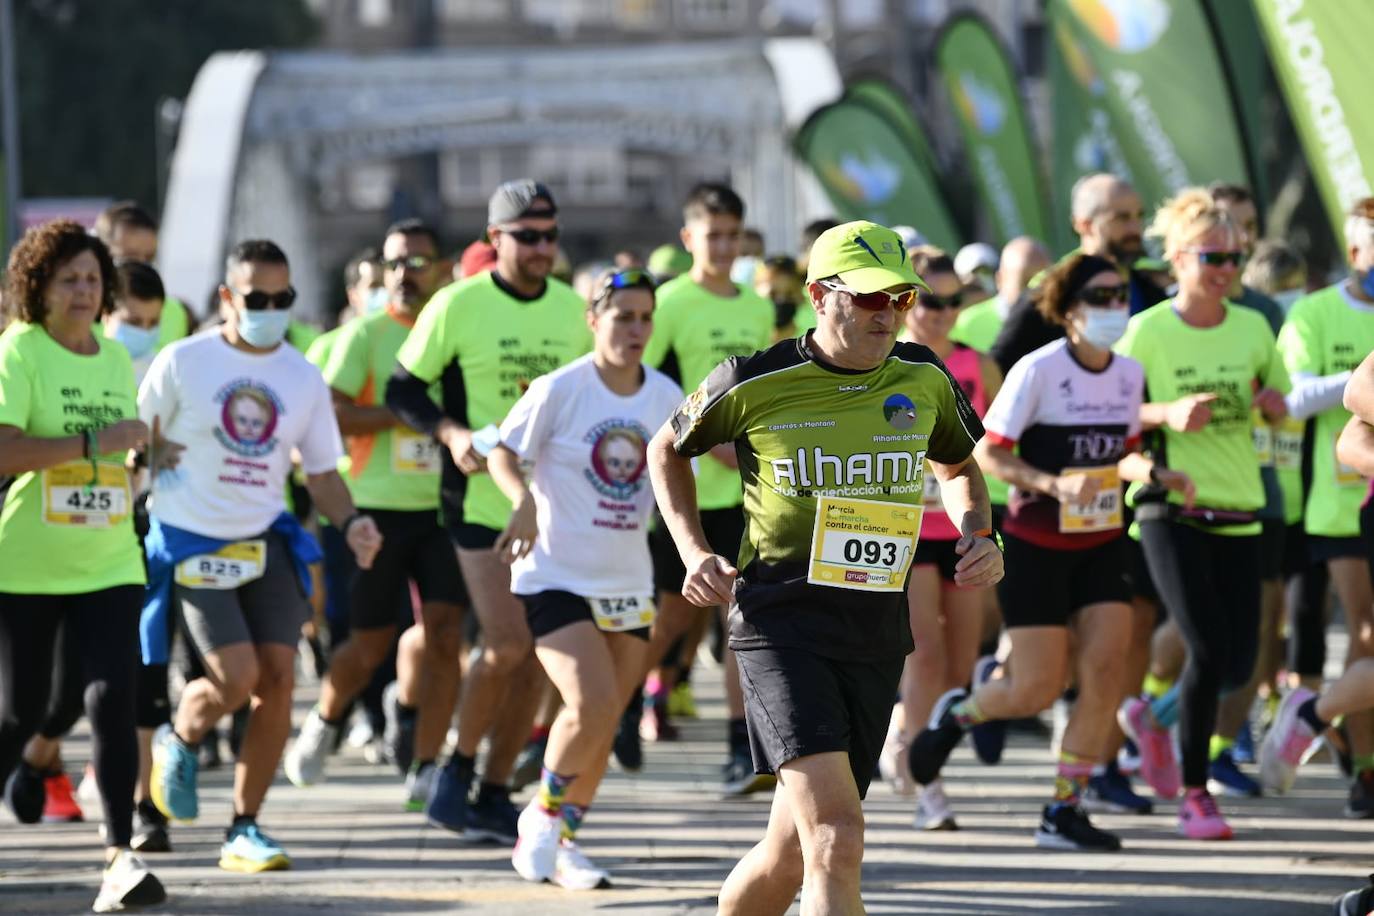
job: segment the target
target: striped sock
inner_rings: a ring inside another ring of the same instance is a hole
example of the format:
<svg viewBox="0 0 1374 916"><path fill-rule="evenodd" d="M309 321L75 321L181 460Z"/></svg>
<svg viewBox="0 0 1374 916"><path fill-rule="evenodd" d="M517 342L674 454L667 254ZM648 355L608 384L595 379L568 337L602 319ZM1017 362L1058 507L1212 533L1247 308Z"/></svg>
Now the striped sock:
<svg viewBox="0 0 1374 916"><path fill-rule="evenodd" d="M979 708L973 696L971 696L956 704L950 711L961 728L967 729L973 726L981 724L986 721L986 717Z"/></svg>
<svg viewBox="0 0 1374 916"><path fill-rule="evenodd" d="M1054 801L1070 804L1077 804L1087 786L1089 780L1093 773L1094 766L1090 758L1077 755L1061 749L1057 766L1054 790Z"/></svg>
<svg viewBox="0 0 1374 916"><path fill-rule="evenodd" d="M558 816L564 805L564 800L568 786L574 781L576 775L560 775L544 767L541 772L541 780L537 797L540 807L551 816Z"/></svg>
<svg viewBox="0 0 1374 916"><path fill-rule="evenodd" d="M560 833L562 840L573 840L584 819L589 807L585 805L579 805L566 802L562 804L561 815L563 823Z"/></svg>

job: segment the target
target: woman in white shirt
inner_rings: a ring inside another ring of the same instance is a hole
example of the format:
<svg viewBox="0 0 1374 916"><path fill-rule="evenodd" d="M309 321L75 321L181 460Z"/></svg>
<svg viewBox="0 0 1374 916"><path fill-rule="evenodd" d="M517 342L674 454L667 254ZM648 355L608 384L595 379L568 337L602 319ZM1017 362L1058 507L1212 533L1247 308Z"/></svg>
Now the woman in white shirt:
<svg viewBox="0 0 1374 916"><path fill-rule="evenodd" d="M653 322L654 286L647 272L623 269L601 279L586 316L595 337L594 352L533 381L501 426L501 443L488 458L488 471L514 505L513 517L495 544L512 567L512 590L524 602L538 658L565 702L550 731L539 791L521 815L512 864L528 881L550 880L566 888L589 889L609 885L607 872L592 865L578 849L574 838L605 770L620 714L645 670L648 634L656 613L646 524L654 502L645 459L646 443L682 400L682 390L666 376L640 363ZM527 485L521 463L533 465Z"/></svg>

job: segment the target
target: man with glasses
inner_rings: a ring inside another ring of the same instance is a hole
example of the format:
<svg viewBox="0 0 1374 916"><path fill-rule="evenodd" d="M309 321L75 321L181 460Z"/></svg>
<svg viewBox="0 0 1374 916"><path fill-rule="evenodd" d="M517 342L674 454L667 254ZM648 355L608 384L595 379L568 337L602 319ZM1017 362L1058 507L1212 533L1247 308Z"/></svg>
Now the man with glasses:
<svg viewBox="0 0 1374 916"><path fill-rule="evenodd" d="M256 820L289 735L296 646L310 612L308 564L320 560L319 548L287 508L283 497L294 451L299 452L313 504L343 533L361 569L369 567L382 542L373 520L357 512L336 467L342 448L327 389L318 371L284 341L295 295L285 254L271 241L240 242L229 254L220 299L226 322L161 351L140 388L140 414L153 430L155 454L181 454L177 468L157 475L150 504L151 528L145 542L150 585L141 628L145 663L165 662L170 602L175 599L187 634L207 673L185 685L171 724L160 728L154 742L152 797L167 817L188 822L198 815L196 747L218 718L253 700L239 754L233 789L234 817L221 852L221 868L248 873L290 867L282 847L259 828Z"/></svg>
<svg viewBox="0 0 1374 916"><path fill-rule="evenodd" d="M386 233L381 260L388 299L383 310L362 316L344 327L321 371L332 392L339 429L348 439L347 481L356 504L375 518L385 543L371 569L358 572L349 587L350 637L333 651L317 705L307 717L285 760L285 774L299 787L322 781L327 760L337 743L351 704L386 658L397 635L398 608L405 608L404 621L410 623L409 579L418 585L424 634L423 696L407 693L410 683L400 684L398 718L414 726L414 761L398 760L408 771L408 808L421 811L427 800L437 758L456 702L460 675L461 609L467 602L457 561L438 517L440 450L434 438L412 431L384 404L386 384L396 367L397 354L425 305L446 279L448 266L440 260L437 231L417 219L394 224ZM438 404L438 385L429 394Z"/></svg>
<svg viewBox="0 0 1374 916"><path fill-rule="evenodd" d="M983 428L963 393L928 347L895 341L920 280L897 233L863 220L827 230L814 243L808 267L808 291L819 321L816 330L748 357L733 357L720 364L682 405L649 445L650 471L663 514L688 573L682 593L697 606L730 605L730 636L745 691L748 738L756 771L776 774L779 783L765 836L737 865L720 892L720 913L783 913L801 888L803 912L862 913L860 890L864 819L861 805L882 747L904 657L913 648L904 591L922 517L924 458L941 478L946 510L960 522L958 582L969 587L992 585L1002 577L1001 555L991 536L986 488L971 454ZM725 442L739 451L748 525L738 564L714 551L698 517L691 461Z"/></svg>
<svg viewBox="0 0 1374 916"><path fill-rule="evenodd" d="M499 441L498 425L534 379L571 361L591 348L591 337L584 317L585 305L568 286L550 277L559 232L556 205L549 188L530 178L502 184L489 199L487 232L498 256L495 268L442 289L422 312L398 354L398 366L388 386L386 404L406 425L441 444L441 512L482 630L482 650L464 683L459 706L459 739L451 760L437 775L426 812L430 822L471 838L515 843L517 815L506 788L514 762L529 733L543 682L522 605L510 592L510 570L493 546L510 518L511 505L485 471L486 455ZM491 743L476 797L470 801L478 743L491 730ZM441 407L429 393L438 384Z"/></svg>

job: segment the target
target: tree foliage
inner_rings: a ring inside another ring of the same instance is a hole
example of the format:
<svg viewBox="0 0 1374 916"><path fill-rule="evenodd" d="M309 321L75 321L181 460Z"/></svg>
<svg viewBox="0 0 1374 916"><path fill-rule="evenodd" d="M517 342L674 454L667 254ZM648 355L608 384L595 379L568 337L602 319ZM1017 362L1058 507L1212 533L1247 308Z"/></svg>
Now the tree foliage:
<svg viewBox="0 0 1374 916"><path fill-rule="evenodd" d="M16 47L24 196L103 196L138 199L151 207L157 196L156 129L155 110L162 97L185 98L200 67L211 54L220 50L300 47L315 36L317 23L304 0L17 0L15 7Z"/></svg>

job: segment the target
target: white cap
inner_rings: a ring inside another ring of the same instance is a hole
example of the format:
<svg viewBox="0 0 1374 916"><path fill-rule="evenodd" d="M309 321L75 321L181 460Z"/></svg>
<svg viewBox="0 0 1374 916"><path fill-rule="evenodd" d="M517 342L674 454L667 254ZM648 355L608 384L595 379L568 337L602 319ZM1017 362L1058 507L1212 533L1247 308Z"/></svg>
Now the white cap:
<svg viewBox="0 0 1374 916"><path fill-rule="evenodd" d="M913 227L905 225L891 227L892 231L896 233L902 240L908 251L927 244L927 239L918 230Z"/></svg>
<svg viewBox="0 0 1374 916"><path fill-rule="evenodd" d="M963 246L953 259L954 271L965 284L978 281L976 274L981 270L995 273L999 264L999 253L988 243L976 242Z"/></svg>

